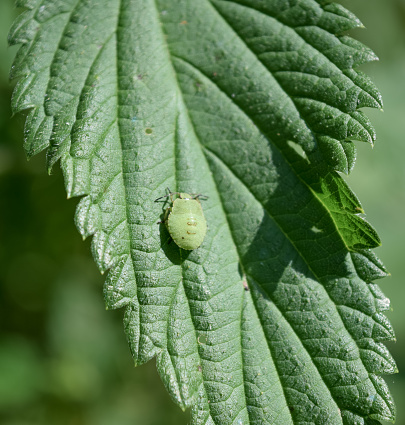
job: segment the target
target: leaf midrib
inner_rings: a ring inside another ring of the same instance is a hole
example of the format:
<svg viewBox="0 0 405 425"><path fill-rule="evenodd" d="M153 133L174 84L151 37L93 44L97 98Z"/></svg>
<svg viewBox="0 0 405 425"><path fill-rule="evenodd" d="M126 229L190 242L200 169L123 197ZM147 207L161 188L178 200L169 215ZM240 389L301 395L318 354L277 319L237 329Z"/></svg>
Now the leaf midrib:
<svg viewBox="0 0 405 425"><path fill-rule="evenodd" d="M134 250L132 245L133 237L130 225L128 219L130 215L128 210L129 206L129 201L124 177L125 171L124 150L122 144L120 121L121 121L119 114L120 110L119 98L119 94L121 90L120 83L119 50L120 43L118 43L118 36L121 18L123 11L123 0L119 0L118 14L115 32L116 36L116 56L117 84L116 103L117 109L116 114L117 128L121 149L121 176L125 200L125 218L129 239L128 243L129 249L128 255L131 259L130 263L132 268L134 280L134 284L136 287L136 291L133 291L134 294L132 298L139 306L139 291L136 279L136 273L134 265L135 261L132 254ZM138 333L138 340L136 346L139 347L140 333ZM139 307L138 312L139 322L140 320L141 310Z"/></svg>
<svg viewBox="0 0 405 425"><path fill-rule="evenodd" d="M183 105L185 105L183 99L182 92L181 92L176 73L171 59L171 53L167 42L165 38L165 34L163 28L163 24L160 20L159 15L159 9L157 5L156 0L152 0L155 9L156 21L160 23L158 31L162 34L162 42L165 47L167 53L167 57L172 71L173 78L176 83L177 93L180 97L182 101ZM202 364L202 359L198 345L198 337L197 330L195 324L189 299L183 283L184 279L184 267L181 263L181 280L177 283L183 286L183 290L186 296L187 304L189 311L190 317L192 321L194 330L196 347L197 348L196 352L199 358L199 363ZM208 394L204 377L202 379L202 384L206 398L208 402L209 417L211 418L215 425L222 425L216 422L215 416L211 412L211 405L209 402ZM177 159L177 149L178 139L177 135L178 115L176 117L176 123L174 143L174 158ZM175 171L176 187L177 185L177 168L175 167ZM184 107L185 111L188 110ZM189 118L190 123L192 122ZM122 3L122 0L119 1ZM198 395L198 389L197 392ZM245 398L246 401L246 395Z"/></svg>

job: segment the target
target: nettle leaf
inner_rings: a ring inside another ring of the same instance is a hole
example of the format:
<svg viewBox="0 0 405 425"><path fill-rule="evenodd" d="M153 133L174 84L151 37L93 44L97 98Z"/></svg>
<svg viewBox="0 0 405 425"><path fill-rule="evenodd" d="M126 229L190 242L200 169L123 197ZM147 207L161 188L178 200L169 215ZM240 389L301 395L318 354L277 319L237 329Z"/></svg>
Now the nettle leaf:
<svg viewBox="0 0 405 425"><path fill-rule="evenodd" d="M370 50L342 33L361 25L358 19L340 5L314 0L22 0L18 5L25 8L11 30L10 42L22 44L11 73L18 80L13 99L14 112L26 110L25 145L28 157L46 149L49 169L60 159L69 197L80 196L75 223L84 238L93 235L93 255L101 271L108 271L104 291L108 309L125 307L125 329L136 365L157 357L157 368L171 396L183 409L192 406L192 424L378 424L380 420L394 420L394 404L381 375L396 372L396 365L382 342L394 339L393 331L383 312L390 304L372 280L386 276L386 270L370 249L381 243L375 231L363 218L361 204L337 172L349 173L355 162L354 141L374 142L376 134L360 107L382 108L381 97L372 82L354 67L376 58ZM202 203L209 229L201 248L191 251L182 250L172 243L164 225L157 225L167 205L153 201L164 194L166 189L209 195Z"/></svg>

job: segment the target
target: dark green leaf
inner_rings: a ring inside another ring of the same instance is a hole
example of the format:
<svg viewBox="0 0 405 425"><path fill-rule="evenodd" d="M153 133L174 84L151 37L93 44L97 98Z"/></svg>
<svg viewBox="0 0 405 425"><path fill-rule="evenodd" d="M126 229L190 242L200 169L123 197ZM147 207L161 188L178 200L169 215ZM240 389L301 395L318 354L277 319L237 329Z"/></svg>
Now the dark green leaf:
<svg viewBox="0 0 405 425"><path fill-rule="evenodd" d="M373 281L387 273L370 249L380 244L377 234L361 215L364 209L336 171L348 173L355 163L354 141L375 142L374 129L359 107L382 107L380 95L370 80L354 68L376 57L368 48L341 34L361 25L358 19L339 5L313 0L96 0L30 0L19 3L26 8L11 30L10 43L22 43L11 76L19 78L13 99L14 111L28 110L24 143L29 157L47 148L49 169L60 159L69 196L81 196L75 220L83 237L93 235L93 255L101 271L106 271L105 296L108 309L125 307L125 329L136 365L157 357L157 368L170 394L182 408L193 406L193 424L377 424L380 419L394 420L394 406L381 374L396 372L396 366L382 342L395 337L383 313L390 305ZM173 243L163 225L157 226L164 209L153 200L164 195L167 185L171 190L207 194L209 199L202 202L209 229L201 249L184 252Z"/></svg>

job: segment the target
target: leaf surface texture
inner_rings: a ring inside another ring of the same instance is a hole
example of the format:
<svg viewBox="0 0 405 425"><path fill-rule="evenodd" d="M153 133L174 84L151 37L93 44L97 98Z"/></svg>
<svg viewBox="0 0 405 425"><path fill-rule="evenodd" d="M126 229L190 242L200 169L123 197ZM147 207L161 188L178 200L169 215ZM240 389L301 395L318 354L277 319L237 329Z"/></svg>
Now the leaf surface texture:
<svg viewBox="0 0 405 425"><path fill-rule="evenodd" d="M394 420L394 405L381 374L396 372L395 364L382 342L394 339L392 328L383 313L390 305L373 281L388 274L371 249L381 244L375 230L363 219L361 204L337 172L349 173L355 163L355 141L375 142L375 132L360 107L383 107L378 90L356 67L377 57L367 48L343 33L361 25L358 19L340 5L312 0L107 0L26 0L19 3L25 8L10 32L10 42L22 44L11 73L18 80L13 99L14 111L26 110L25 145L28 157L46 149L49 169L60 159L69 197L80 196L75 222L83 237L93 236L92 251L100 271L108 271L104 291L108 309L125 307L124 326L136 365L156 357L158 370L171 396L183 408L192 407L193 425L292 424L378 424L380 420ZM202 247L191 252L178 249L163 225L157 226L167 205L153 201L164 194L166 189L210 196L202 204L209 228Z"/></svg>

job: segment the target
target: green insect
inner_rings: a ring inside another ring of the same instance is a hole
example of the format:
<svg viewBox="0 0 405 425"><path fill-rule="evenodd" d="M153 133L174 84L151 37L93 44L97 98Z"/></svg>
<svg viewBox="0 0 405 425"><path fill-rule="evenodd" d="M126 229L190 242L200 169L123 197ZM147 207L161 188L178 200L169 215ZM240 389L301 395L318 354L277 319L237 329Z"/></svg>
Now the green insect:
<svg viewBox="0 0 405 425"><path fill-rule="evenodd" d="M207 229L206 221L199 198L201 197L208 198L207 196L199 194L192 194L176 192L172 192L167 187L168 195L155 199L155 202L161 199L170 197L171 202L171 206L167 208L165 214L163 222L166 226L170 235L176 244L181 248L187 250L193 250L200 247L205 237ZM179 196L173 200L173 195Z"/></svg>

